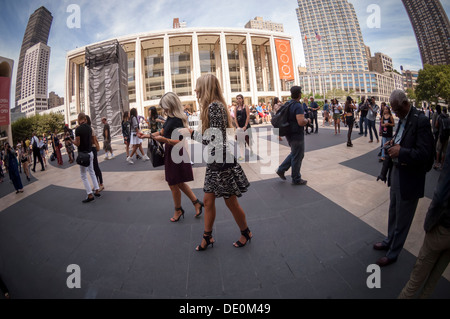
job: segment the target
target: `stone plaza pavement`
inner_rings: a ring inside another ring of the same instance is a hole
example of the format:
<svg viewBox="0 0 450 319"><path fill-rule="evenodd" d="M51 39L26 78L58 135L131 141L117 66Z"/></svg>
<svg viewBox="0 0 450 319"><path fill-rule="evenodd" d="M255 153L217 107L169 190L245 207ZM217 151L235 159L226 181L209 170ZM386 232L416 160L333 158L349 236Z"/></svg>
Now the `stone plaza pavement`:
<svg viewBox="0 0 450 319"><path fill-rule="evenodd" d="M380 278L381 288L368 289L367 280L371 273L366 270L383 254L371 248L374 243L383 239L387 231L389 190L384 183L375 181L381 167L377 157L379 145L368 143L368 138L353 134L354 148L346 148L346 128L336 137L333 129L320 127L319 134L305 137L306 153L301 172L308 186L291 186L289 174L287 182L281 181L270 167L265 172L265 147L276 149L271 133L263 126L258 126L258 143L258 163L241 163L252 185L240 200L255 238L245 248L236 249L231 244L239 238L239 231L222 198L216 201L217 216L213 235L216 241L214 247L202 252L194 251L202 237L204 217L195 219L192 203L183 195L182 203L187 215L178 224L168 221L173 215L173 202L162 168L153 168L149 162L136 161L134 166L125 161L124 148L119 139L113 143L116 159L106 161L101 154L99 158L105 185L102 197L89 204L80 203L86 196L76 164L69 165L66 154L62 168L51 162L45 172L36 171L31 182L24 181L25 193L16 195L7 177L0 187L0 275L8 286L12 298L49 299L173 298L186 299L395 299L408 279L424 237L423 223L439 173L433 170L428 174L426 197L421 200L404 250L397 263L382 269ZM203 199L205 164L194 164L194 182L188 183L199 198ZM448 267L432 298L450 298L450 272ZM71 274L68 265L79 265L81 288L68 289L67 282ZM290 151L284 141L279 144L279 161L283 160ZM194 150L201 150L203 146L194 144Z"/></svg>

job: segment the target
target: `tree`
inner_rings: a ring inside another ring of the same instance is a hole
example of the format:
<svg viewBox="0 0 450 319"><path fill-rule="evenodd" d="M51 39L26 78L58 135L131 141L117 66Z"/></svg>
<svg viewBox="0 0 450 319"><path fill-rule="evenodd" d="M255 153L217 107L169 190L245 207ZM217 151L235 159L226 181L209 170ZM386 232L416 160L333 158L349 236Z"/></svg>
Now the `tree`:
<svg viewBox="0 0 450 319"><path fill-rule="evenodd" d="M450 65L439 65L433 66L429 65L425 65L424 69L419 71L418 80L417 78L416 96L417 100L422 101L426 101L432 103L438 103L440 99L444 99L448 105L450 98Z"/></svg>
<svg viewBox="0 0 450 319"><path fill-rule="evenodd" d="M30 137L34 131L39 137L44 133L54 132L56 130L60 133L64 128L64 116L61 114L49 114L41 115L37 114L37 115L30 117L26 118L22 118L13 123L11 127L12 130L13 140L15 144L18 142Z"/></svg>

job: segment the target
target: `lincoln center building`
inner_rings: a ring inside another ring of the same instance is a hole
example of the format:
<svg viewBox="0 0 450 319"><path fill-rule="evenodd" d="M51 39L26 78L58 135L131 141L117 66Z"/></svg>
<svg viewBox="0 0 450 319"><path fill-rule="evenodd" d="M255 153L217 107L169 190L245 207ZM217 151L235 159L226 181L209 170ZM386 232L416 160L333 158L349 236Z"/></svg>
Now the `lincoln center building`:
<svg viewBox="0 0 450 319"><path fill-rule="evenodd" d="M227 103L232 104L238 94L243 94L246 104L253 105L263 102L268 103L275 97L287 99L290 95L290 88L300 81L296 66L292 37L284 33L249 29L219 28L183 28L138 34L117 38L118 42L125 52L128 60L128 90L129 108L137 108L138 114L147 117L149 107L158 105L161 97L168 92L175 92L180 98L183 104L192 111L197 111L199 107L195 92L196 80L203 74L212 73L219 79ZM77 114L82 111L90 115L91 109L89 94L93 86L99 86L99 83L89 83L89 69L86 65L86 54L91 45L68 52L66 59L66 87L65 91L66 123L75 124ZM92 45L98 47L102 43L97 43Z"/></svg>

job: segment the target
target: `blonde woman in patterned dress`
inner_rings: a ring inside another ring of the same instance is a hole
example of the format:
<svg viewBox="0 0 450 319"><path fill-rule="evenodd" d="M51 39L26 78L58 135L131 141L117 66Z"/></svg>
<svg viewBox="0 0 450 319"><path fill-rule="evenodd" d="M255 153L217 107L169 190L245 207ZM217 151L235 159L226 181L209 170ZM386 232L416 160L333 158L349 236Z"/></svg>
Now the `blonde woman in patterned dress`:
<svg viewBox="0 0 450 319"><path fill-rule="evenodd" d="M218 79L213 74L206 74L199 78L196 85L196 93L201 109L201 132L189 131L194 139L201 141L208 146L208 155L209 157L206 172L204 185L205 225L203 239L201 243L195 250L202 251L206 249L215 242L212 235L216 212L215 202L216 198L223 197L228 208L231 212L240 230L241 234L240 239L233 244L236 248L244 247L252 238L252 234L248 227L245 213L239 203L237 198L242 196L247 190L250 185L244 172L234 156L227 151L227 139L226 128L232 128L232 120L224 98L222 92Z"/></svg>

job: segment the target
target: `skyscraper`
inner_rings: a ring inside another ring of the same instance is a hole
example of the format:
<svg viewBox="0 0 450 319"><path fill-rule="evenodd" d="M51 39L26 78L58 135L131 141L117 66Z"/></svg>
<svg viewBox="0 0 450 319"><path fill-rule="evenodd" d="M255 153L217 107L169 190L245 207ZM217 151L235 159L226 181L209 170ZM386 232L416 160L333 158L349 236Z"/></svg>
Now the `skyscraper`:
<svg viewBox="0 0 450 319"><path fill-rule="evenodd" d="M423 65L427 64L434 65L446 65L450 64L450 25L449 20L439 0L402 0L408 14L415 33L422 59Z"/></svg>
<svg viewBox="0 0 450 319"><path fill-rule="evenodd" d="M22 87L22 81L24 61L27 50L34 46L35 44L40 43L47 45L48 39L53 18L51 13L43 6L38 9L30 16L24 36L20 53L17 72L16 85L15 100L16 106L18 106L18 102L21 97Z"/></svg>
<svg viewBox="0 0 450 319"><path fill-rule="evenodd" d="M300 75L300 84L303 88L305 93L318 94L327 98L345 98L344 94L360 97L374 96L378 102L387 102L393 90L403 88L403 79L401 75L392 71L392 60L381 53L377 56L382 58L380 67L378 72L369 70L369 61L372 61L370 50L364 43L360 26L353 6L348 0L298 0L297 16L302 37L308 73ZM333 96L338 94L342 96Z"/></svg>
<svg viewBox="0 0 450 319"><path fill-rule="evenodd" d="M26 114L27 117L48 109L47 92L48 94L48 73L50 54L50 47L40 42L39 42L27 50L24 60L22 82L22 88L20 98L17 105L21 107L21 112Z"/></svg>
<svg viewBox="0 0 450 319"><path fill-rule="evenodd" d="M368 58L366 52L361 30L353 5L346 0L298 0L298 8L296 9L303 43L308 71L314 73L319 72L324 73L328 72L345 71L349 72L368 71Z"/></svg>

